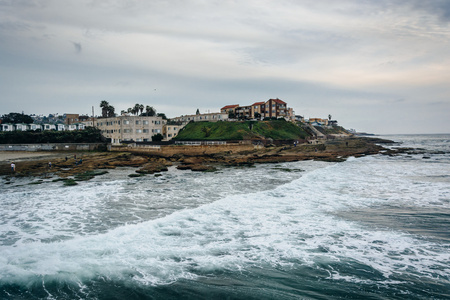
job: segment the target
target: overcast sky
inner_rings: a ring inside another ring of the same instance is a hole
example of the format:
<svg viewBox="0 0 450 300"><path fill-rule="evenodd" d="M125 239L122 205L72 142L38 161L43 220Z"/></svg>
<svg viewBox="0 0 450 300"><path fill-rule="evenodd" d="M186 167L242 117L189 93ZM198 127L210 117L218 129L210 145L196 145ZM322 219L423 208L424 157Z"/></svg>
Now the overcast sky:
<svg viewBox="0 0 450 300"><path fill-rule="evenodd" d="M0 0L0 115L12 112L31 114L68 113L91 114L93 105L96 114L100 114L99 101L106 100L119 112L140 103L153 106L170 117L195 113L197 107L202 112L216 112L227 104L247 105L272 98L283 99L299 116L325 118L330 114L344 127L374 133L450 133L450 1L446 0L353 0L295 0L147 0Z"/></svg>

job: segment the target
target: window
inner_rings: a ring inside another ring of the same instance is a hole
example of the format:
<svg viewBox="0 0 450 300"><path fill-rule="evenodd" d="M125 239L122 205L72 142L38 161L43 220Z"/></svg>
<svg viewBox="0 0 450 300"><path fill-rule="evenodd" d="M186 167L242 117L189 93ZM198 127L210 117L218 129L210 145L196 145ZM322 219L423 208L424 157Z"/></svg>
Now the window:
<svg viewBox="0 0 450 300"><path fill-rule="evenodd" d="M136 125L139 125L141 123L139 122L141 121L137 120L135 121Z"/></svg>
<svg viewBox="0 0 450 300"><path fill-rule="evenodd" d="M123 123L124 125L128 125L129 124L129 120L124 120Z"/></svg>
<svg viewBox="0 0 450 300"><path fill-rule="evenodd" d="M150 123L146 120L144 120L143 123L143 125L148 125Z"/></svg>
<svg viewBox="0 0 450 300"><path fill-rule="evenodd" d="M136 133L142 133L142 130L140 129L136 129Z"/></svg>
<svg viewBox="0 0 450 300"><path fill-rule="evenodd" d="M149 129L143 129L143 133L149 133Z"/></svg>

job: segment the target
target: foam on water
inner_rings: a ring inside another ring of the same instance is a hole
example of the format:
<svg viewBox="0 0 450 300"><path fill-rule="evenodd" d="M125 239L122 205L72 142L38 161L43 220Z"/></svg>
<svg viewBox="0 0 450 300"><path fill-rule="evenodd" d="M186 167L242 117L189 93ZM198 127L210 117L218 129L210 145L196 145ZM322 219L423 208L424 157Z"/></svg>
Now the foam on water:
<svg viewBox="0 0 450 300"><path fill-rule="evenodd" d="M91 230L89 234L77 234L66 240L44 242L32 238L0 247L0 284L28 284L44 282L61 281L77 285L92 279L116 280L143 285L164 285L183 279L205 278L218 271L244 273L255 268L267 268L291 270L304 266L326 274L328 279L369 284L376 282L380 284L395 285L412 279L430 279L448 284L450 271L450 253L448 245L437 243L403 232L373 228L334 216L332 212L370 206L404 203L409 205L449 207L449 189L440 182L424 183L418 179L437 171L424 167L418 170L401 159L395 168L380 156L361 159L352 159L340 164L320 164L320 168L312 168L301 177L292 177L285 183L278 181L269 188L261 186L260 182L268 183L288 174L278 171L272 175L259 168L212 175L197 175L192 173L193 181L181 175L174 182L189 182L188 186L176 186L176 193L183 192L191 199L201 199L194 205L189 205L179 197L171 204L182 203L160 215L134 224L125 223L116 228L108 230ZM73 210L84 220L102 215L100 195L115 193L111 201L122 205L121 197L139 204L143 198L152 202L152 194L142 190L128 189L122 185L93 181L92 186L100 200L85 201L85 197L92 198L92 189L86 194L72 190L71 199L78 199L85 204L77 206L75 200L61 208L58 201L49 196L50 203L56 201L50 214L39 217L50 223L51 216ZM155 193L157 185L167 183L149 182L148 178L129 182L142 188L143 181ZM226 190L240 182L242 190L234 193ZM304 168L309 162L287 164L296 168ZM55 228L64 221L56 218L49 228ZM196 187L196 192L190 194L190 187ZM199 185L206 189L198 193ZM22 212L10 218L20 218ZM61 190L55 186L55 193ZM35 205L45 205L40 201Z"/></svg>

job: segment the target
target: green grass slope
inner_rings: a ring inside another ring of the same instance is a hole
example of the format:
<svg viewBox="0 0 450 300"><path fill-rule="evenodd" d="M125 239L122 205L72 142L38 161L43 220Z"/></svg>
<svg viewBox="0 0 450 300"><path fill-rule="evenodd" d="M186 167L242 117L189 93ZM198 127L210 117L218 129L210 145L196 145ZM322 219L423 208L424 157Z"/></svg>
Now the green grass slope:
<svg viewBox="0 0 450 300"><path fill-rule="evenodd" d="M254 121L232 122L192 122L186 125L184 129L180 131L175 140L234 140L257 139L289 140L302 139L306 138L308 135L303 129L293 123L282 120L271 120L269 121Z"/></svg>

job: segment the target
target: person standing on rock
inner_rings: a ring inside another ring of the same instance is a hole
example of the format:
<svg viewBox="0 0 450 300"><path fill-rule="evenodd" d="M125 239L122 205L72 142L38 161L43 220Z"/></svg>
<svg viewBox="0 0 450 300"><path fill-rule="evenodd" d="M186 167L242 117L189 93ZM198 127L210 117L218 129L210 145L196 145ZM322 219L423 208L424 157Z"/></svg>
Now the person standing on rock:
<svg viewBox="0 0 450 300"><path fill-rule="evenodd" d="M15 169L16 167L14 162L12 162L11 165L11 172L14 173L15 171Z"/></svg>

